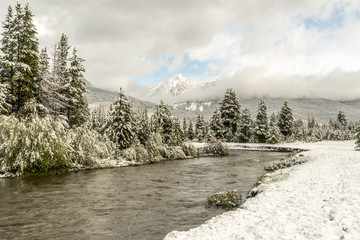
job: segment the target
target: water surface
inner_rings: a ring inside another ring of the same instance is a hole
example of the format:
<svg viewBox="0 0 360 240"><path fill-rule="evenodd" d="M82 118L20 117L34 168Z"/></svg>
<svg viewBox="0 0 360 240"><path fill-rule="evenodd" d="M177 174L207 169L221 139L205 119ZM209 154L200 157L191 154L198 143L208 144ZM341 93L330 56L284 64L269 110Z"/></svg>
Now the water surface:
<svg viewBox="0 0 360 240"><path fill-rule="evenodd" d="M85 171L51 176L24 178L0 179L0 239L7 239L148 239L152 240L161 239L169 232L173 230L186 230L197 226L214 216L221 214L224 210L213 208L205 208L206 198L219 191L235 189L244 196L252 188L258 177L264 173L263 166L269 162L283 158L285 153L232 150L228 157L208 157L186 160L169 161L138 167L121 168Z"/></svg>

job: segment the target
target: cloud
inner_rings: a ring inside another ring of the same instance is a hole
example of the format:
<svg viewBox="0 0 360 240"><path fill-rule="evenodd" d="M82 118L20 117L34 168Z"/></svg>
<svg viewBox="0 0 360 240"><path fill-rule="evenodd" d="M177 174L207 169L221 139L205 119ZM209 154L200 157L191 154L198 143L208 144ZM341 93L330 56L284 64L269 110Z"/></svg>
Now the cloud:
<svg viewBox="0 0 360 240"><path fill-rule="evenodd" d="M86 78L95 85L108 89L129 88L132 94L141 96L146 87L137 86L129 80L135 76L147 76L166 68L170 72L184 71L183 75L194 73L195 65L204 70L203 74L196 73L196 79L222 79L229 82L225 85L237 87L247 95L262 94L293 94L297 96L309 94L332 97L348 97L347 91L356 98L355 89L360 88L360 84L353 80L360 70L360 23L359 19L360 3L356 0L303 0L295 1L283 0L263 1L259 0L245 1L201 0L197 1L135 0L131 1L119 0L91 0L86 2L78 0L32 0L30 4L35 16L41 45L50 49L58 40L63 32L69 36L70 44L77 47L80 55L86 59ZM13 0L0 0L0 16L5 17L7 5L13 4ZM269 88L256 88L255 83ZM271 86L277 86L276 91L269 90ZM224 86L218 86L218 92L223 90ZM217 95L215 90L209 95ZM337 78L343 80L336 83ZM321 88L320 83L327 86ZM136 89L142 89L137 94Z"/></svg>

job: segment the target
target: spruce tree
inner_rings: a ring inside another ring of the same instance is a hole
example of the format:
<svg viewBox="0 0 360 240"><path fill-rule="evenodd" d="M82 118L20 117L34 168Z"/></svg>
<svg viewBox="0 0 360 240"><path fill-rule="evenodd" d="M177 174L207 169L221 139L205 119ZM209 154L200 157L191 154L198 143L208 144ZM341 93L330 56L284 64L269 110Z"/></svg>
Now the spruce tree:
<svg viewBox="0 0 360 240"><path fill-rule="evenodd" d="M294 121L293 117L292 110L288 102L289 101L285 101L280 113L278 122L277 124L280 130L280 131L285 138L285 139L289 137L293 134L294 130Z"/></svg>
<svg viewBox="0 0 360 240"><path fill-rule="evenodd" d="M170 145L177 146L181 145L184 141L185 137L184 138L184 134L180 125L180 122L178 118L174 116L171 116L172 127L169 140L168 139L168 144Z"/></svg>
<svg viewBox="0 0 360 240"><path fill-rule="evenodd" d="M187 134L188 136L187 132L188 134L188 127L187 122L185 116L183 119L183 123L182 127L183 129L184 139L187 139L188 138Z"/></svg>
<svg viewBox="0 0 360 240"><path fill-rule="evenodd" d="M69 80L68 98L67 107L67 116L70 127L73 126L79 126L83 124L86 120L89 115L89 111L86 96L86 88L84 80L83 72L85 72L85 68L83 65L84 59L78 57L76 48L74 47L72 57L69 59L70 63L70 69L68 70Z"/></svg>
<svg viewBox="0 0 360 240"><path fill-rule="evenodd" d="M105 132L108 136L113 142L117 143L120 149L124 149L130 147L134 141L136 136L135 133L135 124L134 126L135 121L134 117L129 100L125 95L121 87L119 93L119 94L116 100L112 104L111 109L109 115L105 124Z"/></svg>
<svg viewBox="0 0 360 240"><path fill-rule="evenodd" d="M221 113L217 107L214 112L210 121L210 128L212 132L214 137L217 139L223 139L224 137L224 133L223 135L224 128L221 117Z"/></svg>
<svg viewBox="0 0 360 240"><path fill-rule="evenodd" d="M237 140L240 142L249 142L251 138L253 130L253 119L252 121L250 110L247 108L245 108L242 112L240 120L240 124L239 128L237 132Z"/></svg>
<svg viewBox="0 0 360 240"><path fill-rule="evenodd" d="M38 53L39 47L39 43L36 36L37 32L34 24L33 23L33 15L27 3L24 9L19 2L15 6L15 14L13 14L11 6L8 8L8 12L4 22L3 23L2 45L1 49L3 54L1 58L1 73L2 83L8 84L9 90L9 99L8 101L12 107L11 112L17 112L31 99L39 97L39 80L38 76L39 66L39 57Z"/></svg>
<svg viewBox="0 0 360 240"><path fill-rule="evenodd" d="M136 118L137 120L137 131L136 129L137 137L141 144L145 145L151 133L150 129L147 107L145 110L141 111L140 112L137 116Z"/></svg>
<svg viewBox="0 0 360 240"><path fill-rule="evenodd" d="M156 109L154 115L152 116L153 120L152 119L154 131L160 133L165 143L169 144L170 140L170 136L172 132L172 125L171 114L169 106L165 104L164 104L162 100L159 105L156 105Z"/></svg>
<svg viewBox="0 0 360 240"><path fill-rule="evenodd" d="M194 129L193 124L191 119L190 118L189 123L188 131L187 133L188 139L192 141L195 137Z"/></svg>
<svg viewBox="0 0 360 240"><path fill-rule="evenodd" d="M241 106L234 90L230 89L227 89L225 93L224 98L220 104L220 108L221 116L224 127L224 132L225 136L234 136L236 132L239 123L241 112Z"/></svg>
<svg viewBox="0 0 360 240"><path fill-rule="evenodd" d="M337 118L338 121L343 128L346 127L347 123L348 124L345 112L341 111L339 111Z"/></svg>
<svg viewBox="0 0 360 240"><path fill-rule="evenodd" d="M267 108L266 104L264 100L261 100L258 106L258 112L256 117L255 126L255 130L254 128L255 135L259 143L265 143L267 139L267 137L269 133L269 127L267 113Z"/></svg>
<svg viewBox="0 0 360 240"><path fill-rule="evenodd" d="M195 128L195 136L198 140L199 141L203 141L203 140L205 137L205 125L204 121L203 116L202 117L199 113L198 115L197 122L196 121Z"/></svg>

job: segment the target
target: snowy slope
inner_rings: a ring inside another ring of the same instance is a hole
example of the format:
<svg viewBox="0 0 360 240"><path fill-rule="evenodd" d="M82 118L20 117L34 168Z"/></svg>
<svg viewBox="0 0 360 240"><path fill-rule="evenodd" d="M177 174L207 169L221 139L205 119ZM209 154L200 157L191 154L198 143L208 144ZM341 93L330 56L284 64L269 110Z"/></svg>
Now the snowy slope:
<svg viewBox="0 0 360 240"><path fill-rule="evenodd" d="M326 240L339 239L360 239L360 152L354 151L354 142L323 142L308 144L290 144L290 146L311 149L303 154L313 160L304 164L287 169L278 171L271 175L273 181L264 185L266 190L254 198L249 199L240 209L228 212L212 219L200 226L185 232L171 232L164 239L169 240L175 239L190 240L205 240L273 239L322 239Z"/></svg>
<svg viewBox="0 0 360 240"><path fill-rule="evenodd" d="M179 74L164 82L157 84L150 89L149 95L150 97L155 95L164 94L169 94L169 93L173 96L177 96L185 92L186 90L191 89L197 86L197 82L193 81L191 78L187 78L182 75L183 74Z"/></svg>

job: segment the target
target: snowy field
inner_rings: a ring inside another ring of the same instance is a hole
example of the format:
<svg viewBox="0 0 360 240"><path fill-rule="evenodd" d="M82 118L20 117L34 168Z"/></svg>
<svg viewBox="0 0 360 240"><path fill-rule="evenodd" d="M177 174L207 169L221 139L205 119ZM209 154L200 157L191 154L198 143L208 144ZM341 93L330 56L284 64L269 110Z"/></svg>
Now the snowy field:
<svg viewBox="0 0 360 240"><path fill-rule="evenodd" d="M172 231L164 239L169 240L176 239L197 240L214 239L218 240L261 239L322 239L326 240L337 239L360 239L360 151L354 151L355 145L353 141L342 142L296 143L277 146L285 146L307 149L311 151L301 153L310 160L304 164L277 171L269 175L268 182L260 186L265 190L254 198L249 199L241 208L215 217L198 227L185 232Z"/></svg>

